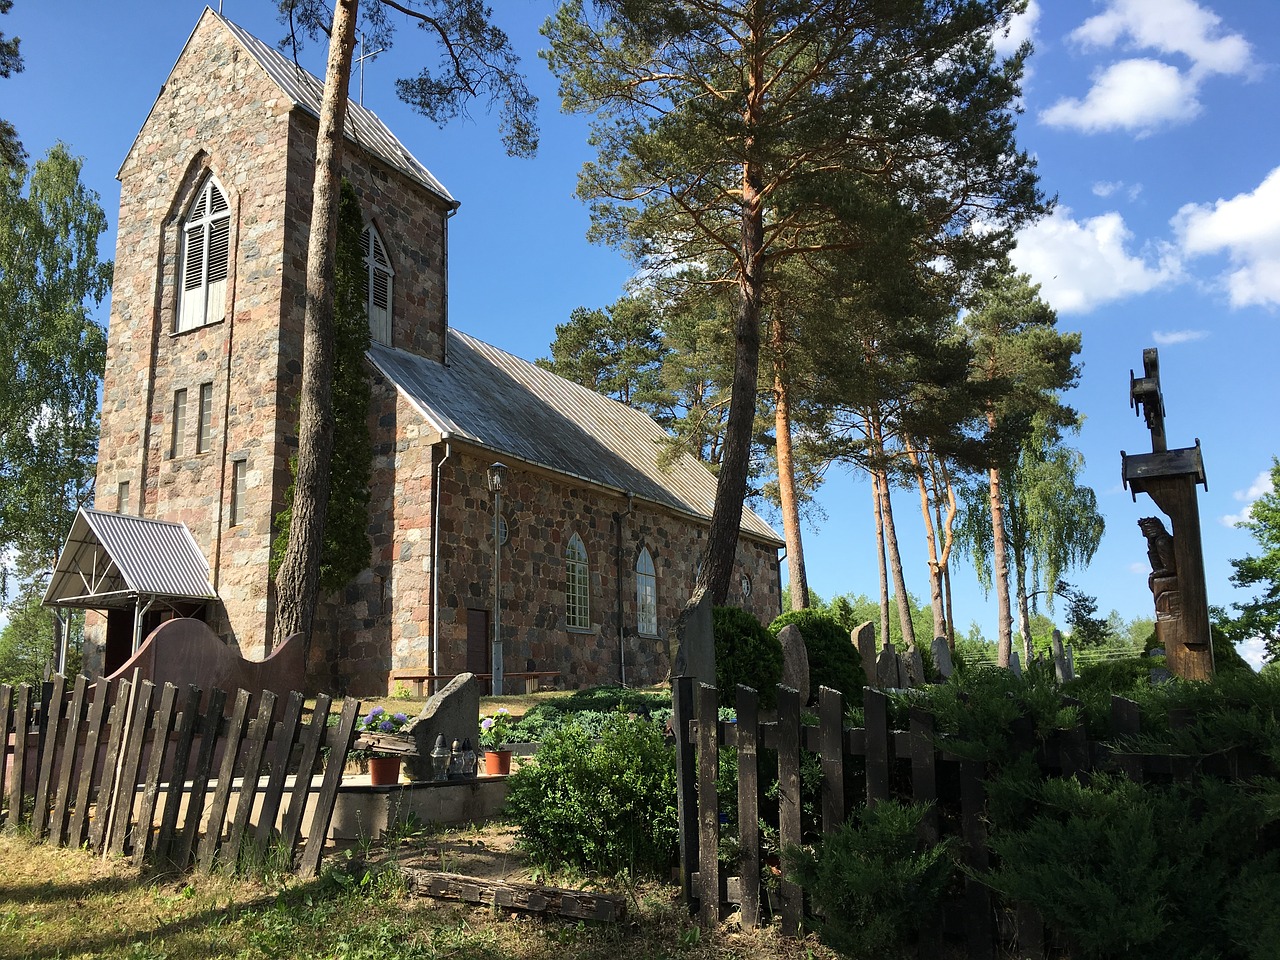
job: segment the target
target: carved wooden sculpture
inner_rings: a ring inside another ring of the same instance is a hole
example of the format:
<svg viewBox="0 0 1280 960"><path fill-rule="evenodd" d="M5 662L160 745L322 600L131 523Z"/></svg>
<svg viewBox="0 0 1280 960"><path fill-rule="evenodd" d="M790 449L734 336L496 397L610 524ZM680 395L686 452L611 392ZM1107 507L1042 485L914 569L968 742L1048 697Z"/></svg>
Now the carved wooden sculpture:
<svg viewBox="0 0 1280 960"><path fill-rule="evenodd" d="M1131 404L1145 420L1152 437L1152 453L1129 456L1122 451L1122 474L1125 485L1134 493L1146 492L1172 523L1171 535L1157 516L1139 519L1139 524L1148 541L1148 556L1153 567L1149 580L1155 606L1157 636L1164 647L1170 672L1186 679L1210 679L1214 673L1196 484L1207 486L1198 438L1194 447L1169 450L1167 446L1157 349L1149 348L1143 351L1144 378L1131 377Z"/></svg>

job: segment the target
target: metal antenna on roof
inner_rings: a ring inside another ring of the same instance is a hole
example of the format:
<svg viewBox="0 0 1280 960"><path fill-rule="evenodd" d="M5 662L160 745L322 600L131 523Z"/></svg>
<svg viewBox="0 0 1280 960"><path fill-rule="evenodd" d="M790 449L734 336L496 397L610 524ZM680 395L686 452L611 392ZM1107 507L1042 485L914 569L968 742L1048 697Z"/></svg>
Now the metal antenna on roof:
<svg viewBox="0 0 1280 960"><path fill-rule="evenodd" d="M358 98L358 103L363 107L364 73L364 61L367 59L373 59L387 48L381 48L370 53L365 53L361 52L355 59L355 63L359 66L360 72L360 78ZM357 45L362 52L364 48L363 34L357 30Z"/></svg>

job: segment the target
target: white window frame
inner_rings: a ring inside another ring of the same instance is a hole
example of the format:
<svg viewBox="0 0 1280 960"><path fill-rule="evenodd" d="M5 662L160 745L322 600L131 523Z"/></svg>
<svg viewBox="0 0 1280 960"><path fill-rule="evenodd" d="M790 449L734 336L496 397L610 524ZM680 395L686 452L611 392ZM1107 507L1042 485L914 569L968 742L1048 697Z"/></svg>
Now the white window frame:
<svg viewBox="0 0 1280 960"><path fill-rule="evenodd" d="M117 508L116 512L120 514L130 514L130 496L131 488L130 481L126 480L122 480L118 482L117 491Z"/></svg>
<svg viewBox="0 0 1280 960"><path fill-rule="evenodd" d="M213 382L206 382L199 387L199 402L196 452L202 454L210 451L212 443Z"/></svg>
<svg viewBox="0 0 1280 960"><path fill-rule="evenodd" d="M566 626L571 629L586 630L590 628L589 588L590 576L588 556L584 543L577 533L573 533L566 546L565 553L566 572L565 579L565 616Z"/></svg>
<svg viewBox="0 0 1280 960"><path fill-rule="evenodd" d="M366 303L371 338L374 342L392 345L392 329L394 282L394 271L383 240L373 223L365 226L361 239L361 247L367 272L366 287Z"/></svg>
<svg viewBox="0 0 1280 960"><path fill-rule="evenodd" d="M180 333L223 320L225 316L227 279L229 275L230 253L230 207L225 191L211 174L201 186L181 228L182 248L179 263L179 303L176 331Z"/></svg>
<svg viewBox="0 0 1280 960"><path fill-rule="evenodd" d="M184 456L186 452L185 442L186 428L186 415L188 391L186 388L179 388L174 394L171 433L170 459L176 459Z"/></svg>
<svg viewBox="0 0 1280 960"><path fill-rule="evenodd" d="M244 522L247 476L247 460L240 459L233 461L229 511L229 526L236 526Z"/></svg>
<svg viewBox="0 0 1280 960"><path fill-rule="evenodd" d="M658 622L656 569L651 555L647 548L642 548L635 564L637 607L637 631L640 635L654 637L658 636Z"/></svg>

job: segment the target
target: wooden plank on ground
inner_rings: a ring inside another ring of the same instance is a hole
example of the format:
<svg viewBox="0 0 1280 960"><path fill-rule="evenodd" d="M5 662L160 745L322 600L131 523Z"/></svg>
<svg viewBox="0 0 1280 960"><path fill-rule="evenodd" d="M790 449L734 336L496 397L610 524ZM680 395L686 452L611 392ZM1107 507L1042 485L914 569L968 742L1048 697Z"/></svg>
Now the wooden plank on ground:
<svg viewBox="0 0 1280 960"><path fill-rule="evenodd" d="M233 782L237 758L244 733L250 699L250 694L242 689L238 691L224 738L224 753L210 810L207 828L199 847L198 862L201 872L208 874L212 869L221 837ZM217 731L206 728L203 734L205 738L217 736Z"/></svg>
<svg viewBox="0 0 1280 960"><path fill-rule="evenodd" d="M73 784L73 772L76 760L80 753L79 745L81 728L83 723L84 702L87 690L87 679L82 673L74 679L72 698L65 719L65 729L56 784L56 797L50 824L49 835L55 845L63 845L66 840L67 816Z"/></svg>
<svg viewBox="0 0 1280 960"><path fill-rule="evenodd" d="M116 799L107 850L111 855L122 855L126 853L125 845L129 835L137 795L138 775L141 765L142 752L151 718L151 703L154 693L154 684L148 680L142 680L137 686L116 788Z"/></svg>
<svg viewBox="0 0 1280 960"><path fill-rule="evenodd" d="M271 733L277 695L269 690L263 690L260 695L260 707L256 719L251 723L242 748L241 782L229 837L220 854L220 860L235 870L240 862L241 847L258 792L258 784L267 741Z"/></svg>
<svg viewBox="0 0 1280 960"><path fill-rule="evenodd" d="M777 688L778 742L779 844L782 849L802 844L800 757L801 702L798 691L780 684ZM798 884L784 873L780 882L781 928L784 937L798 934L802 913L802 891Z"/></svg>
<svg viewBox="0 0 1280 960"><path fill-rule="evenodd" d="M27 743L27 732L30 716L32 689L30 685L23 683L16 688L14 697L13 722L14 751L10 770L9 815L7 825L10 830L17 830L23 822Z"/></svg>
<svg viewBox="0 0 1280 960"><path fill-rule="evenodd" d="M9 749L9 739L12 728L11 721L13 698L13 688L8 684L0 684L0 804L4 804L4 799L7 795L5 791ZM0 820L1 826L4 820Z"/></svg>
<svg viewBox="0 0 1280 960"><path fill-rule="evenodd" d="M319 749L326 731L331 702L329 695L319 694L316 699L309 723L302 735L300 755L295 780L281 829L282 841L287 847L286 862L292 865L301 833L301 824L310 792L313 775L319 756Z"/></svg>
<svg viewBox="0 0 1280 960"><path fill-rule="evenodd" d="M698 762L697 785L699 841L699 875L698 895L700 902L700 922L705 927L713 929L720 921L719 848L719 811L716 787L718 778L718 693L715 687L700 684L698 690L697 712L698 730Z"/></svg>
<svg viewBox="0 0 1280 960"><path fill-rule="evenodd" d="M32 835L37 838L44 838L48 824L50 803L55 791L54 776L64 710L65 677L56 674L52 680L42 686L43 700L40 717L39 760L32 823Z"/></svg>
<svg viewBox="0 0 1280 960"><path fill-rule="evenodd" d="M890 795L889 762L889 738L887 714L887 699L883 693L870 687L865 687L863 696L866 745L866 781L867 805L872 806L879 801L888 799Z"/></svg>
<svg viewBox="0 0 1280 960"><path fill-rule="evenodd" d="M108 703L111 698L111 683L104 677L100 677L93 686L93 700L89 708L84 731L84 746L79 766L75 798L70 817L67 844L73 849L81 846L87 832L89 807L92 801L92 788L97 768L96 762L103 726L108 714Z"/></svg>
<svg viewBox="0 0 1280 960"><path fill-rule="evenodd" d="M846 816L843 737L845 704L843 694L839 691L822 685L819 690L819 703L820 735L819 750L822 772L822 801L823 831L827 834L834 832L844 821Z"/></svg>
<svg viewBox="0 0 1280 960"><path fill-rule="evenodd" d="M265 850L273 834L282 799L293 746L297 739L304 699L300 692L291 692L288 697L281 722L273 729L274 745L270 758L270 774L263 795L254 841L260 849Z"/></svg>
<svg viewBox="0 0 1280 960"><path fill-rule="evenodd" d="M163 808L160 827L155 844L156 861L174 865L181 869L186 869L187 860L175 857L173 848L178 819L184 797L184 791L193 739L195 734L202 691L196 685L189 685L175 723L176 732L172 749L173 756ZM188 819L190 819L190 805L198 799L194 790L188 800ZM199 796L199 803L203 808L203 792Z"/></svg>
<svg viewBox="0 0 1280 960"><path fill-rule="evenodd" d="M675 736L677 791L678 836L682 897L691 914L698 911L697 893L691 878L698 868L698 831L696 753L690 738L689 725L694 716L694 695L696 680L692 677L676 677L673 682L673 711L671 721Z"/></svg>
<svg viewBox="0 0 1280 960"><path fill-rule="evenodd" d="M227 695L225 690L214 688L210 693L203 720L203 731L199 751L189 778L190 785L184 823L172 840L168 855L170 861L183 869L188 866L196 848L196 840L199 835L218 738L215 732L220 728ZM193 687L192 714L196 713L201 697L199 689ZM179 790L184 787L184 781L178 781ZM200 723L196 721L196 729L200 728Z"/></svg>
<svg viewBox="0 0 1280 960"><path fill-rule="evenodd" d="M131 701L132 682L123 678L118 681L116 694L111 707L104 764L95 804L95 813L90 826L89 837L90 847L96 851L102 851L106 846L108 824L115 800L119 764Z"/></svg>
<svg viewBox="0 0 1280 960"><path fill-rule="evenodd" d="M330 754L326 761L321 787L313 814L309 835L298 872L303 879L310 879L317 875L327 837L345 762L352 741L360 702L351 698L345 698L337 732L337 743L331 746Z"/></svg>
<svg viewBox="0 0 1280 960"><path fill-rule="evenodd" d="M759 925L761 863L760 864L759 803L759 769L757 735L758 713L758 692L751 688L739 685L736 692L738 771L738 817L740 840L739 870L740 874L739 895L741 922L744 929L752 929Z"/></svg>
<svg viewBox="0 0 1280 960"><path fill-rule="evenodd" d="M150 755L145 776L142 798L132 833L132 857L135 865L141 865L149 849L153 828L153 823L164 762L169 750L169 738L173 725L177 686L166 682L162 689L160 699L151 721L153 734Z"/></svg>
<svg viewBox="0 0 1280 960"><path fill-rule="evenodd" d="M526 912L564 916L570 918L612 922L623 919L626 914L626 898L598 893L518 883L403 867L403 871L410 891L416 895L464 901Z"/></svg>

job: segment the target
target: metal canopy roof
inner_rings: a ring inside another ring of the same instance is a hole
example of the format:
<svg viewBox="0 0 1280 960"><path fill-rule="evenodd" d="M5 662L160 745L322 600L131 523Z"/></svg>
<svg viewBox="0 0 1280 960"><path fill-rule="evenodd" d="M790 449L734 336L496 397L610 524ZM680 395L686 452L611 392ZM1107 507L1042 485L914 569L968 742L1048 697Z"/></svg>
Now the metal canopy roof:
<svg viewBox="0 0 1280 960"><path fill-rule="evenodd" d="M440 433L496 451L706 519L711 516L716 494L716 478L704 465L685 452L672 457L666 433L649 416L452 328L447 333L447 366L376 342L368 353L375 365L414 405ZM771 526L748 508L743 509L741 533L779 546L783 543Z"/></svg>
<svg viewBox="0 0 1280 960"><path fill-rule="evenodd" d="M209 583L209 567L185 524L82 508L77 514L44 597L44 605L92 609L131 608L142 600L215 600L217 595Z"/></svg>

